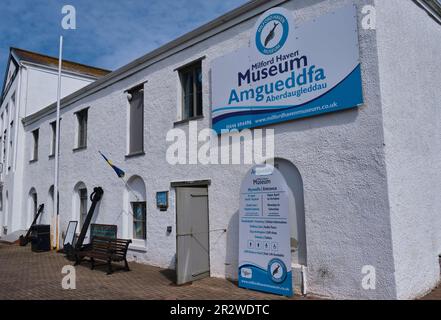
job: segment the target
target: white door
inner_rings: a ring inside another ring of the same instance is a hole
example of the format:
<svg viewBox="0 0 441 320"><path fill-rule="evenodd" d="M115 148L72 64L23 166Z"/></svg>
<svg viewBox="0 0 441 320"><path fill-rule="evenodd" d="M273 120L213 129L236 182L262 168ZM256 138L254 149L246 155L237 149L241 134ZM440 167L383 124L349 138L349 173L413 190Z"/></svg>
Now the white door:
<svg viewBox="0 0 441 320"><path fill-rule="evenodd" d="M191 188L183 187L177 189L177 284L182 284L204 278L210 276L209 259L209 232L208 209L208 192L207 188Z"/></svg>

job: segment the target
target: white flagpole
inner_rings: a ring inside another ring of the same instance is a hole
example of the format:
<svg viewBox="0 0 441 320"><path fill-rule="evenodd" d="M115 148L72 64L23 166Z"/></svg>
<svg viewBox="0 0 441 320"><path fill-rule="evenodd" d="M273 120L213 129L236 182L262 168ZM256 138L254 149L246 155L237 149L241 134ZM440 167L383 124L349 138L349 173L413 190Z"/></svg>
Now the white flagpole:
<svg viewBox="0 0 441 320"><path fill-rule="evenodd" d="M55 151L55 158L54 191L54 209L55 221L53 241L54 241L53 246L55 248L58 250L59 246L59 217L58 206L59 198L58 200L59 178L59 152L60 130L60 110L61 88L62 59L63 41L63 36L60 36L59 55L58 77L57 98L56 124Z"/></svg>

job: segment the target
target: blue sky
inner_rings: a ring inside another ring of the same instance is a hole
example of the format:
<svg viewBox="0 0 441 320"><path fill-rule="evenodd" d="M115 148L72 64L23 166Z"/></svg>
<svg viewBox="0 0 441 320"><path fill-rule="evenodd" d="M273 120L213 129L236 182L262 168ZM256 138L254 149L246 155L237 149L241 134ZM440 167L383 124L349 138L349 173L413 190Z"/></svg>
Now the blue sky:
<svg viewBox="0 0 441 320"><path fill-rule="evenodd" d="M113 70L128 63L133 60L195 28L247 2L247 0L66 0L2 0L0 14L0 79L3 79L10 47L16 47L54 56L58 56L58 41L60 33L65 35L64 58L82 63ZM72 5L76 8L77 20L77 30L63 30L61 26L62 15L61 10L63 6L68 4Z"/></svg>

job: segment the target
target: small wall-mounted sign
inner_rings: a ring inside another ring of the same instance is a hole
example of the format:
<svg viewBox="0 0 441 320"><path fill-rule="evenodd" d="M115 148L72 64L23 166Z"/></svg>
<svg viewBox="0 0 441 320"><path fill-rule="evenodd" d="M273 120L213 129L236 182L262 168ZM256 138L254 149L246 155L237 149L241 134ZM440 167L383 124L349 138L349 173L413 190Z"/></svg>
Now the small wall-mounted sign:
<svg viewBox="0 0 441 320"><path fill-rule="evenodd" d="M93 224L91 224L90 238L96 237L94 236L105 237L115 239L117 238L117 225L94 224Z"/></svg>
<svg viewBox="0 0 441 320"><path fill-rule="evenodd" d="M156 195L157 208L158 208L162 211L166 211L168 208L168 191L164 191L162 192L157 192Z"/></svg>

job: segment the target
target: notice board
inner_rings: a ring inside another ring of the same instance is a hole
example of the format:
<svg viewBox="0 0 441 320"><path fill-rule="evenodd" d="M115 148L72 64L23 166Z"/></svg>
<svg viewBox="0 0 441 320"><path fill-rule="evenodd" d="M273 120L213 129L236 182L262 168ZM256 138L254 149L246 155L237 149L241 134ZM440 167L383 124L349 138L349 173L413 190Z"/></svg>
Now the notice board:
<svg viewBox="0 0 441 320"><path fill-rule="evenodd" d="M95 224L91 224L91 230L90 235L91 239L96 236L116 239L117 237L117 226L115 225Z"/></svg>

